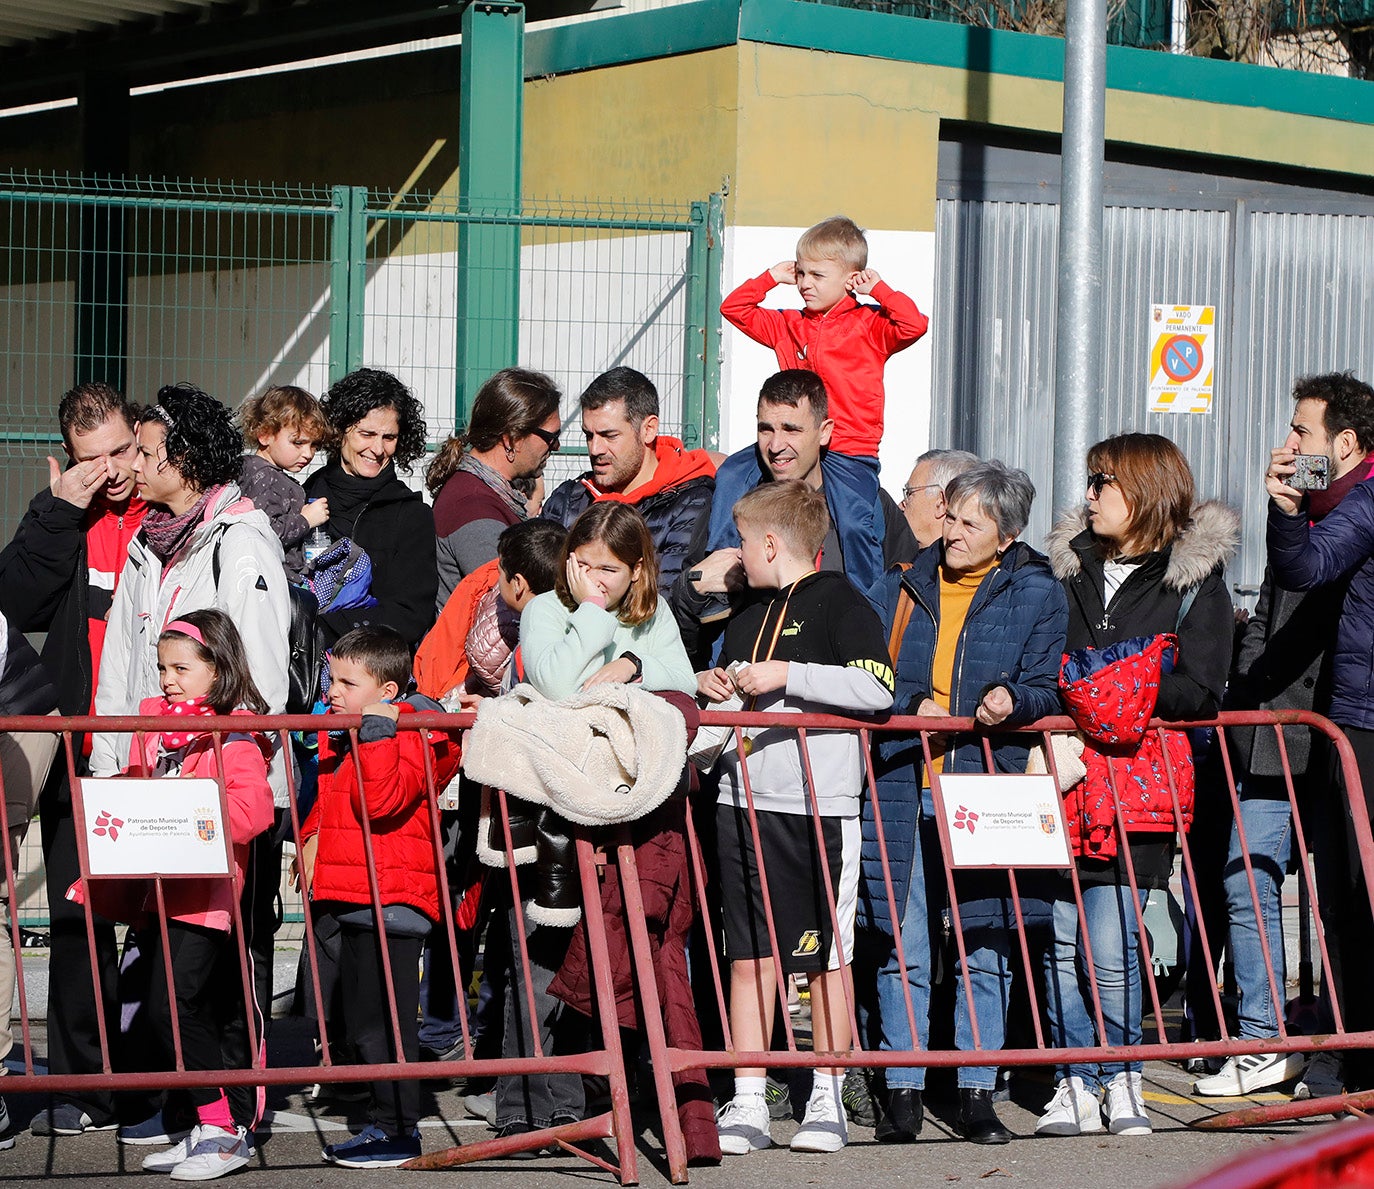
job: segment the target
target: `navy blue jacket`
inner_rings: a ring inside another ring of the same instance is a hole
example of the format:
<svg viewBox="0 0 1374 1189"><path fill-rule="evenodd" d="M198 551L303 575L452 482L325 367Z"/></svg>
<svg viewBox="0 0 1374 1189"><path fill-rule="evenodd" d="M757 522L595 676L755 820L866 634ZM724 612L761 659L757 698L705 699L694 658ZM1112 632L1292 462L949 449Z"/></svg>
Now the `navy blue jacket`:
<svg viewBox="0 0 1374 1189"><path fill-rule="evenodd" d="M1349 574L1349 584L1342 602L1331 665L1331 719L1343 727L1367 730L1374 729L1374 702L1370 701L1374 684L1374 479L1358 483L1333 511L1316 525L1310 525L1306 513L1288 517L1271 501L1269 505L1267 539L1269 565L1279 586L1291 590L1307 590L1335 582Z"/></svg>
<svg viewBox="0 0 1374 1189"><path fill-rule="evenodd" d="M951 714L972 717L986 691L1000 685L1008 690L1015 705L1007 725L1018 725L1061 712L1057 682L1069 614L1063 588L1055 578L1046 557L1024 544L1016 541L980 585L971 604L956 647ZM889 634L897 612L899 591L904 587L916 602L897 655L894 713L913 714L930 692L939 619L939 570L942 548L939 542L922 551L908 571L891 570L874 590ZM922 751L919 737L879 734L875 760L877 791L898 911L905 905L920 808ZM865 804L863 819L862 879L859 894L859 921L863 926L891 933L891 923L871 804ZM979 736L965 734L946 753L943 770L948 773L985 770ZM1024 772L1031 740L1025 736L994 737L993 756L998 771Z"/></svg>

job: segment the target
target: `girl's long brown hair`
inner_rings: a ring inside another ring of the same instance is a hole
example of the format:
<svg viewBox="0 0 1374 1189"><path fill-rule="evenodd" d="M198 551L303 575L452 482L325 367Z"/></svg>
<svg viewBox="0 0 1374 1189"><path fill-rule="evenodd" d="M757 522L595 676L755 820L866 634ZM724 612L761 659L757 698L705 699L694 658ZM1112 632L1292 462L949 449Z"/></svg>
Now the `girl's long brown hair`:
<svg viewBox="0 0 1374 1189"><path fill-rule="evenodd" d="M570 554L593 542L600 542L620 561L633 570L637 564L640 570L616 611L617 619L629 626L639 626L653 617L658 605L658 565L652 538L643 517L633 507L614 501L607 500L591 504L573 523L560 558L555 587L561 602L572 611L577 607L567 584L566 563Z"/></svg>
<svg viewBox="0 0 1374 1189"><path fill-rule="evenodd" d="M241 706L258 715L269 714L268 704L256 686L249 671L242 638L234 622L223 612L211 608L188 613L177 617L198 629L204 639L204 644L179 631L164 631L159 638L159 643L166 639L185 640L193 646L199 659L214 666L216 677L206 700L217 714L227 714Z"/></svg>

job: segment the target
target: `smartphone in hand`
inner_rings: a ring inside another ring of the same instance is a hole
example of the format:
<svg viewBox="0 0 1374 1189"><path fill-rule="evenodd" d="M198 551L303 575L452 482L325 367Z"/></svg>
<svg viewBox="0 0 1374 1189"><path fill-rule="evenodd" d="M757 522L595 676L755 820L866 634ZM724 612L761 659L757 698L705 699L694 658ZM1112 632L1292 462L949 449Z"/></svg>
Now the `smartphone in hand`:
<svg viewBox="0 0 1374 1189"><path fill-rule="evenodd" d="M1295 454L1293 461L1295 468L1294 472L1287 480L1287 484L1294 489L1306 491L1327 489L1329 485L1329 459L1327 455Z"/></svg>

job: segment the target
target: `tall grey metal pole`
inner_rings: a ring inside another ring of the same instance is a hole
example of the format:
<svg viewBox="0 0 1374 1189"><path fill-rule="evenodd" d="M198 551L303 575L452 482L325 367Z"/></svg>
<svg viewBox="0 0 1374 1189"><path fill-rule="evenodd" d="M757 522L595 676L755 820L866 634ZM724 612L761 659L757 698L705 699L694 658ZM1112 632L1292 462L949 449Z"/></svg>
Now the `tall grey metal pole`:
<svg viewBox="0 0 1374 1189"><path fill-rule="evenodd" d="M1067 0L1063 101L1062 175L1058 252L1053 504L1057 515L1082 503L1084 489L1084 458L1090 445L1102 381L1102 258L1103 254L1102 185L1105 116L1106 0Z"/></svg>

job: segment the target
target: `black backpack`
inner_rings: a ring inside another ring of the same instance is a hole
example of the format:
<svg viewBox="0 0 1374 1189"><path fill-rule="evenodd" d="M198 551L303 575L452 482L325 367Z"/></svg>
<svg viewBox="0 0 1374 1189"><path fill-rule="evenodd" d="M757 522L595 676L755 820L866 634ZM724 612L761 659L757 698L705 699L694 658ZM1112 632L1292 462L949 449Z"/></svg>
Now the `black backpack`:
<svg viewBox="0 0 1374 1189"><path fill-rule="evenodd" d="M288 632L289 657L288 662L288 693L285 708L287 714L310 714L320 693L321 649L317 622L319 607L316 597L311 591L288 582L290 613ZM219 551L221 542L217 540L213 555L213 579L217 591L221 572Z"/></svg>

